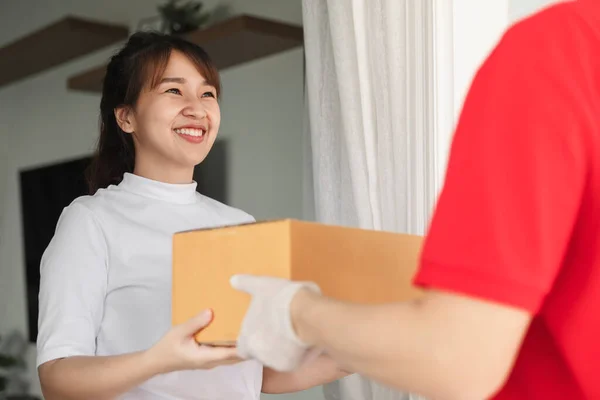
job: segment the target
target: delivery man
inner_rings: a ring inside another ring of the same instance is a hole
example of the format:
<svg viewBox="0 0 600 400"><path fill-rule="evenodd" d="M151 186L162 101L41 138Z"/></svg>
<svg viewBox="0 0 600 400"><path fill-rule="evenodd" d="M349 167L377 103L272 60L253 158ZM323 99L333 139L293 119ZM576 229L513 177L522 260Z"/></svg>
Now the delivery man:
<svg viewBox="0 0 600 400"><path fill-rule="evenodd" d="M579 0L555 5L511 27L477 73L467 97L455 133L445 183L429 229L415 282L429 290L423 299L413 302L375 306L350 305L320 296L314 285L264 277L233 276L232 286L253 295L237 345L240 354L281 370L295 369L310 348L322 349L343 367L391 386L433 398L456 399L600 399L600 0Z"/></svg>

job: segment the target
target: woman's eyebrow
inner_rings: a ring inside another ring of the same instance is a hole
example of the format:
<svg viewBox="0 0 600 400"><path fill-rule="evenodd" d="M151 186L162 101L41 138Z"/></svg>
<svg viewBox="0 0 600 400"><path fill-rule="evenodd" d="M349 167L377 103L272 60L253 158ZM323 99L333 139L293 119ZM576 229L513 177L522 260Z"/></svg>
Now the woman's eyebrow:
<svg viewBox="0 0 600 400"><path fill-rule="evenodd" d="M186 79L185 78L175 77L163 77L159 83L159 84L166 83L178 83L182 84L186 83Z"/></svg>
<svg viewBox="0 0 600 400"><path fill-rule="evenodd" d="M163 77L159 83L159 84L168 83L175 83L184 84L188 81L184 78L180 77ZM210 86L212 87L214 85L209 84L205 79L201 83L202 86Z"/></svg>

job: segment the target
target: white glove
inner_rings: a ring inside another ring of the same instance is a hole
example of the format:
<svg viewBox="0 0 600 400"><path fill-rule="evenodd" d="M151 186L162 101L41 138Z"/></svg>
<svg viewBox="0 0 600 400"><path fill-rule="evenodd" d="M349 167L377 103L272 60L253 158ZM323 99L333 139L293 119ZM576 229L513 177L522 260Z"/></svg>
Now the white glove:
<svg viewBox="0 0 600 400"><path fill-rule="evenodd" d="M290 312L290 306L293 298L300 289L307 288L320 294L320 289L316 284L307 282L294 282L284 279L246 275L236 275L231 278L231 285L235 288L251 295L252 299L243 321L241 330L237 345L239 356L245 359L254 358L266 366L279 371L290 371L296 369L307 355L308 345L299 339L293 329Z"/></svg>

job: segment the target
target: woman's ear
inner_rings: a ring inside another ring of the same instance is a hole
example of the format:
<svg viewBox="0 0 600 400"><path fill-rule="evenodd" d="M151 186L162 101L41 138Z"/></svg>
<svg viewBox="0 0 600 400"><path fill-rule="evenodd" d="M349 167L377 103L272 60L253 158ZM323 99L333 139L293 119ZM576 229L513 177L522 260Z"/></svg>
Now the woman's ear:
<svg viewBox="0 0 600 400"><path fill-rule="evenodd" d="M134 128L131 112L131 108L125 106L121 107L115 109L114 112L117 123L122 130L127 133L133 133L135 129Z"/></svg>

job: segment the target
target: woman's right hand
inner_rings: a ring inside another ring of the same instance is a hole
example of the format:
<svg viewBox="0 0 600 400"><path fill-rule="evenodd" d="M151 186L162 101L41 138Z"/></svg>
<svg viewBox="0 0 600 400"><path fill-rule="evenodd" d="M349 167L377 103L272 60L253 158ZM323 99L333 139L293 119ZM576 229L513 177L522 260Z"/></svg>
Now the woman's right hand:
<svg viewBox="0 0 600 400"><path fill-rule="evenodd" d="M165 373L182 370L203 369L210 369L218 366L234 364L243 360L238 356L236 347L214 347L197 344L194 336L211 323L213 316L212 311L206 310L185 322L172 328L152 347L146 351L146 355L152 364L158 369L159 373Z"/></svg>
<svg viewBox="0 0 600 400"><path fill-rule="evenodd" d="M209 325L212 319L212 311L206 311L186 322L171 329L150 349L139 352L110 356L71 356L46 362L39 367L40 381L46 399L88 399L93 398L102 399L115 398L157 375L180 370L207 369L223 365L233 364L242 361L237 355L237 348L212 347L199 345L193 336Z"/></svg>

